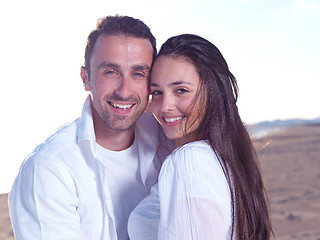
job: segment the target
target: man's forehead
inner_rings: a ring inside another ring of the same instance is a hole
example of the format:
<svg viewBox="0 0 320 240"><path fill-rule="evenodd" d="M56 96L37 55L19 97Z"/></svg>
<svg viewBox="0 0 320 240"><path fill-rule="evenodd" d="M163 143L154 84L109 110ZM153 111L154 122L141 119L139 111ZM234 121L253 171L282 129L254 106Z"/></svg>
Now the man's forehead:
<svg viewBox="0 0 320 240"><path fill-rule="evenodd" d="M97 40L93 49L92 53L94 54L98 54L99 52L103 52L103 54L108 54L110 51L110 54L114 53L117 54L117 51L126 52L130 53L131 52L135 54L140 53L147 54L151 54L153 57L153 48L149 40L148 39L133 37L122 35L111 35L105 36L101 35Z"/></svg>

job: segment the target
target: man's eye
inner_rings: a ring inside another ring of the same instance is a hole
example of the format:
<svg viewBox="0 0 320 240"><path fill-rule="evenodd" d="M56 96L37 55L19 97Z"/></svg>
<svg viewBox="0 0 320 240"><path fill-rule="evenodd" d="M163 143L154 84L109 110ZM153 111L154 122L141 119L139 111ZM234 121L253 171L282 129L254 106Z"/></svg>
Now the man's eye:
<svg viewBox="0 0 320 240"><path fill-rule="evenodd" d="M116 73L116 71L112 70L108 70L104 71L104 74L107 75L115 75Z"/></svg>
<svg viewBox="0 0 320 240"><path fill-rule="evenodd" d="M137 72L133 74L134 76L139 77L145 77L145 74L138 72Z"/></svg>

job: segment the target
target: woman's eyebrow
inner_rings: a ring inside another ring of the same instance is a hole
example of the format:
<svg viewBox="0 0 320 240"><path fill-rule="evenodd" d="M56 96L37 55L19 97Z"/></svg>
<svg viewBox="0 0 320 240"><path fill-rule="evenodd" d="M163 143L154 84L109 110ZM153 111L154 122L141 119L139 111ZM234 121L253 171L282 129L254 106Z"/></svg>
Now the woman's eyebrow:
<svg viewBox="0 0 320 240"><path fill-rule="evenodd" d="M190 82L182 81L175 81L177 82L172 82L167 85L170 86L174 86L183 84L192 85Z"/></svg>
<svg viewBox="0 0 320 240"><path fill-rule="evenodd" d="M167 85L168 87L175 86L183 84L192 85L190 82L182 81L175 81L177 82L172 82ZM155 87L159 87L159 85L155 83L151 83L150 85Z"/></svg>

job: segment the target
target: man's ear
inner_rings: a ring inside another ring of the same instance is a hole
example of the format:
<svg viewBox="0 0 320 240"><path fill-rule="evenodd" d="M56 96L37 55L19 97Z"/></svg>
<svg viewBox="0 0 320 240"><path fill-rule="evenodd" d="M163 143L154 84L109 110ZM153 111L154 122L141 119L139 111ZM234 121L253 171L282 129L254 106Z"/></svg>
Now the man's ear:
<svg viewBox="0 0 320 240"><path fill-rule="evenodd" d="M80 71L81 78L83 82L83 85L86 91L90 91L89 78L86 68L83 65L81 68L81 73Z"/></svg>

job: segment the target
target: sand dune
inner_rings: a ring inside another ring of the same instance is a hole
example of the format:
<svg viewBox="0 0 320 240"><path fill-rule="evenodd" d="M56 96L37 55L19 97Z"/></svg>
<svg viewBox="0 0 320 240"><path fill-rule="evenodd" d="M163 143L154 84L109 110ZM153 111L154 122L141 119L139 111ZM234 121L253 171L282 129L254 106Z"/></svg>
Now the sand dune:
<svg viewBox="0 0 320 240"><path fill-rule="evenodd" d="M303 126L290 127L277 132L273 132L270 136L258 139L256 141L260 159L262 172L265 184L270 200L272 221L276 239L281 240L320 240L320 125L307 125ZM14 239L9 219L7 203L7 194L0 194L0 240L10 240Z"/></svg>
<svg viewBox="0 0 320 240"><path fill-rule="evenodd" d="M0 194L0 240L13 240L14 238L11 226L11 222L9 216L7 200L8 194Z"/></svg>

